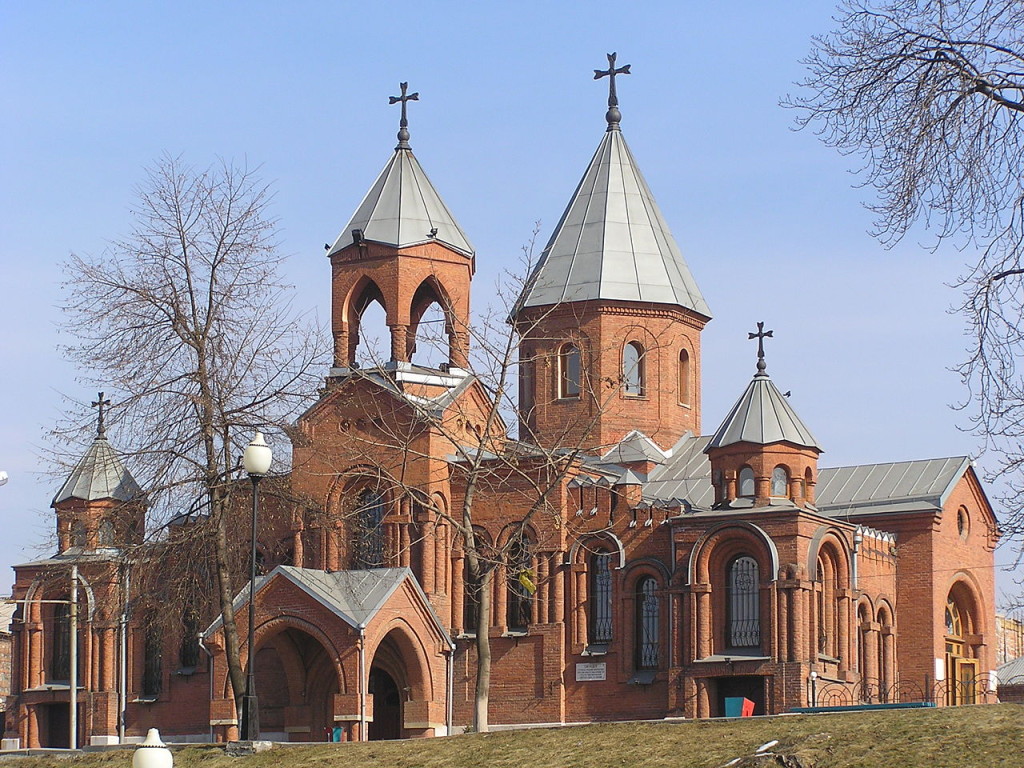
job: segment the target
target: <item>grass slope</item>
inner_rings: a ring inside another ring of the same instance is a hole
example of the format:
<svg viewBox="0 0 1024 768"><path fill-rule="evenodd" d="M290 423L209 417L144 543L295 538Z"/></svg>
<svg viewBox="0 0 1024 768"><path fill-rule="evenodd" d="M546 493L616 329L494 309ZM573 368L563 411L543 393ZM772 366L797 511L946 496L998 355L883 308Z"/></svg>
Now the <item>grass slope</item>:
<svg viewBox="0 0 1024 768"><path fill-rule="evenodd" d="M175 768L400 768L620 768L628 765L649 768L719 767L735 757L749 755L765 741L781 740L774 752L795 756L803 766L822 768L888 767L917 768L1024 766L1024 705L1004 704L929 710L911 710L666 723L622 723L469 735L449 738L358 744L290 746L243 758L228 757L220 748L194 747L175 751ZM116 751L55 760L53 756L0 758L18 768L40 768L57 764L65 768L106 768L131 765L130 752Z"/></svg>

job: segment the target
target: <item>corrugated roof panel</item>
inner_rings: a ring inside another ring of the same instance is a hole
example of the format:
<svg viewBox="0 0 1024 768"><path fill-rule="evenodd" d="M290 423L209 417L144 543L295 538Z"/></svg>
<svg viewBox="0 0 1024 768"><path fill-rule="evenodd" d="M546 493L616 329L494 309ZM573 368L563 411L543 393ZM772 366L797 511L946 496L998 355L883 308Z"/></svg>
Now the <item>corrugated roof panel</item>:
<svg viewBox="0 0 1024 768"><path fill-rule="evenodd" d="M820 469L815 501L820 508L836 507L861 504L894 503L908 500L925 502L941 508L941 498L959 478L969 463L969 458L963 456L926 460L888 463L848 467Z"/></svg>
<svg viewBox="0 0 1024 768"><path fill-rule="evenodd" d="M567 301L602 299L673 304L688 308L710 318L710 312L620 132L607 131L540 259L517 307L540 306ZM570 268L559 263L569 261Z"/></svg>
<svg viewBox="0 0 1024 768"><path fill-rule="evenodd" d="M397 247L405 247L436 240L470 257L474 252L472 246L411 151L407 149L397 149L388 162L364 199L329 251L330 255L352 244L352 229L362 230L364 239ZM437 228L434 236L430 235L431 230Z"/></svg>

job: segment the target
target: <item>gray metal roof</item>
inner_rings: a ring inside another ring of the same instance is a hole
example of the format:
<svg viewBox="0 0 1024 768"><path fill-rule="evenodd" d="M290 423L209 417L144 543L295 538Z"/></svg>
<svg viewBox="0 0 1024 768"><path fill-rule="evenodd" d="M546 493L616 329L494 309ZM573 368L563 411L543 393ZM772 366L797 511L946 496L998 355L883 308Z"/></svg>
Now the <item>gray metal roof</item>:
<svg viewBox="0 0 1024 768"><path fill-rule="evenodd" d="M693 507L707 508L711 506L714 500L714 491L711 481L711 467L710 462L704 450L710 438L706 436L696 437L688 434L673 449L671 457L666 463L653 469L643 491L643 495L646 500L666 499L686 499Z"/></svg>
<svg viewBox="0 0 1024 768"><path fill-rule="evenodd" d="M51 505L73 498L89 501L103 499L111 499L119 501L128 501L142 494L142 490L104 436L97 437L55 496Z"/></svg>
<svg viewBox="0 0 1024 768"><path fill-rule="evenodd" d="M365 240L397 247L406 247L433 241L440 242L469 257L473 257L474 249L432 184L410 149L399 147L395 151L352 217L328 252L330 256L353 243L352 230L361 230Z"/></svg>
<svg viewBox="0 0 1024 768"><path fill-rule="evenodd" d="M956 457L820 469L816 491L816 505L824 512L836 512L845 508L856 507L858 511L898 512L919 509L923 504L940 510L949 493L970 465L970 457Z"/></svg>
<svg viewBox="0 0 1024 768"><path fill-rule="evenodd" d="M607 131L550 239L519 301L517 308L599 299L661 303L682 306L710 318L710 311L620 131L616 129Z"/></svg>
<svg viewBox="0 0 1024 768"><path fill-rule="evenodd" d="M280 577L286 578L328 608L352 627L357 629L365 627L382 608L404 581L408 580L418 594L441 636L447 639L447 632L409 568L387 568L356 570L325 571L281 565L257 579L256 588L257 593L274 579ZM247 604L249 589L247 585L236 596L233 602L236 611ZM222 625L223 619L219 616L203 634L209 635Z"/></svg>
<svg viewBox="0 0 1024 768"><path fill-rule="evenodd" d="M667 454L650 438L638 430L633 430L601 457L601 463L614 463L621 464L644 461L650 461L660 464L665 462Z"/></svg>
<svg viewBox="0 0 1024 768"><path fill-rule="evenodd" d="M1024 684L1024 657L1020 657L1006 661L996 669L999 684L1010 684L1019 685Z"/></svg>
<svg viewBox="0 0 1024 768"><path fill-rule="evenodd" d="M783 441L806 447L822 450L812 434L793 409L786 397L782 395L766 373L759 370L712 437L705 450L743 442L765 445Z"/></svg>

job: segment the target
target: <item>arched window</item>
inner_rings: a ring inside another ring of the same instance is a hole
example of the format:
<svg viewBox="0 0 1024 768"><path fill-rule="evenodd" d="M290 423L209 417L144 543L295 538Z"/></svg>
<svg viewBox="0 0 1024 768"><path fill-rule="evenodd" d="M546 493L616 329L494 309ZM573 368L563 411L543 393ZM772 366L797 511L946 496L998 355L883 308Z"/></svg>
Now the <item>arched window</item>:
<svg viewBox="0 0 1024 768"><path fill-rule="evenodd" d="M115 546L115 531L113 522L109 519L105 519L100 522L98 532L99 542L99 546L107 548Z"/></svg>
<svg viewBox="0 0 1024 768"><path fill-rule="evenodd" d="M788 497L788 488L789 478L787 470L783 466L778 466L773 471L771 485L771 497L785 498Z"/></svg>
<svg viewBox="0 0 1024 768"><path fill-rule="evenodd" d="M507 564L507 627L512 630L525 631L532 620L532 607L531 596L535 588L535 576L532 569L532 555L530 549L530 542L523 537L512 543L508 551Z"/></svg>
<svg viewBox="0 0 1024 768"><path fill-rule="evenodd" d="M590 555L589 570L589 638L591 644L609 644L613 636L612 613L612 579L611 568L612 552L601 550Z"/></svg>
<svg viewBox="0 0 1024 768"><path fill-rule="evenodd" d="M747 497L752 498L755 494L755 488L754 473L752 468L748 466L744 466L740 471L739 476L739 484L738 495L742 497Z"/></svg>
<svg viewBox="0 0 1024 768"><path fill-rule="evenodd" d="M73 524L71 534L72 542L72 546L75 547L85 548L87 545L87 532L84 523L80 520L76 520Z"/></svg>
<svg viewBox="0 0 1024 768"><path fill-rule="evenodd" d="M574 398L580 396L581 368L580 350L572 343L567 343L560 348L558 358L558 398Z"/></svg>
<svg viewBox="0 0 1024 768"><path fill-rule="evenodd" d="M678 400L680 404L686 405L690 405L690 383L691 379L690 372L690 359L688 351L684 349L679 352L678 377Z"/></svg>
<svg viewBox="0 0 1024 768"><path fill-rule="evenodd" d="M974 657L974 649L967 641L967 635L970 631L970 616L965 616L954 596L950 593L945 608L945 639L946 678L947 692L946 703L950 705L971 704L977 702L977 679L979 671L979 661Z"/></svg>
<svg viewBox="0 0 1024 768"><path fill-rule="evenodd" d="M141 685L141 696L147 698L157 698L162 691L162 643L163 635L154 624L145 629L143 655L143 665Z"/></svg>
<svg viewBox="0 0 1024 768"><path fill-rule="evenodd" d="M70 681L70 646L71 642L70 625L70 606L68 602L57 602L53 604L52 643L50 662L50 680L55 681Z"/></svg>
<svg viewBox="0 0 1024 768"><path fill-rule="evenodd" d="M727 570L727 647L732 648L755 648L760 646L759 568L756 559L747 555L734 558Z"/></svg>
<svg viewBox="0 0 1024 768"><path fill-rule="evenodd" d="M862 677L862 679L866 678L868 671L868 662L867 658L868 650L868 633L870 630L870 619L867 607L863 604L858 607L857 614L857 620L858 626L857 630L858 649L857 647L858 670Z"/></svg>
<svg viewBox="0 0 1024 768"><path fill-rule="evenodd" d="M958 510L957 515L957 525L958 533L961 539L965 541L968 536L970 531L970 520L968 512L965 507L961 506Z"/></svg>
<svg viewBox="0 0 1024 768"><path fill-rule="evenodd" d="M384 497L379 492L369 489L359 492L354 518L354 541L352 567L357 569L366 568L379 568L384 566L384 531L383 520L385 512Z"/></svg>
<svg viewBox="0 0 1024 768"><path fill-rule="evenodd" d="M183 674L185 670L195 670L199 663L200 656L199 635L200 629L198 612L193 606L183 610L181 622L182 634L179 652L179 661Z"/></svg>
<svg viewBox="0 0 1024 768"><path fill-rule="evenodd" d="M644 351L639 342L633 341L626 344L623 350L622 363L622 373L624 390L625 394L635 396L642 396L645 390Z"/></svg>
<svg viewBox="0 0 1024 768"><path fill-rule="evenodd" d="M645 576L638 580L636 590L635 645L635 669L657 669L659 661L659 606L657 594L657 582L653 577Z"/></svg>

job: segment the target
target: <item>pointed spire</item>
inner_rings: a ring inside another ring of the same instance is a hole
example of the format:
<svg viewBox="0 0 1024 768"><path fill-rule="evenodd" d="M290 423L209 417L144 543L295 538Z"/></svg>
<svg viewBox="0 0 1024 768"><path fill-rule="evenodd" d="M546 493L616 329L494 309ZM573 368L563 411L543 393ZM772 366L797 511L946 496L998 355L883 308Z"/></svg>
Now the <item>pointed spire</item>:
<svg viewBox="0 0 1024 768"><path fill-rule="evenodd" d="M621 74L626 75L630 74L630 64L617 68L615 66L617 52L607 53L608 65L608 70L594 70L594 79L598 80L605 76L609 77L609 86L608 109L606 116L608 124L607 131L620 130L621 113L618 108L618 103L615 80L616 76Z"/></svg>
<svg viewBox="0 0 1024 768"><path fill-rule="evenodd" d="M389 104L401 103L401 109L400 128L397 136L399 143L395 150L411 149L409 142L410 134L408 130L407 107L407 101L419 100L419 96L418 91L407 95L408 82L401 82L400 87L401 95L397 97L393 96L389 97Z"/></svg>
<svg viewBox="0 0 1024 768"><path fill-rule="evenodd" d="M129 501L141 495L142 490L104 435L99 434L73 470L53 499L51 507L72 498L87 501L110 499L121 501Z"/></svg>
<svg viewBox="0 0 1024 768"><path fill-rule="evenodd" d="M409 101L419 101L419 92L409 94L407 81L400 84L401 95L389 97L389 104L402 103L398 143L393 154L348 223L327 251L329 257L354 243L373 242L399 248L437 241L470 258L474 255L473 247L427 176L410 147L406 106Z"/></svg>
<svg viewBox="0 0 1024 768"><path fill-rule="evenodd" d="M822 448L790 404L789 399L781 393L766 373L763 343L764 338L773 338L773 331L764 331L764 322L757 322L758 333L748 333L748 339L758 338L758 355L757 372L739 399L729 412L707 445L705 451L741 442L765 445L780 442L787 442L821 452Z"/></svg>
<svg viewBox="0 0 1024 768"><path fill-rule="evenodd" d="M618 99L614 85L614 75L629 74L629 66L615 68L615 53L611 53L608 70L595 70L595 78L610 77L608 127L602 140L532 273L514 312L530 307L599 299L666 304L684 307L710 319L711 313L650 190L635 161L619 127Z"/></svg>

